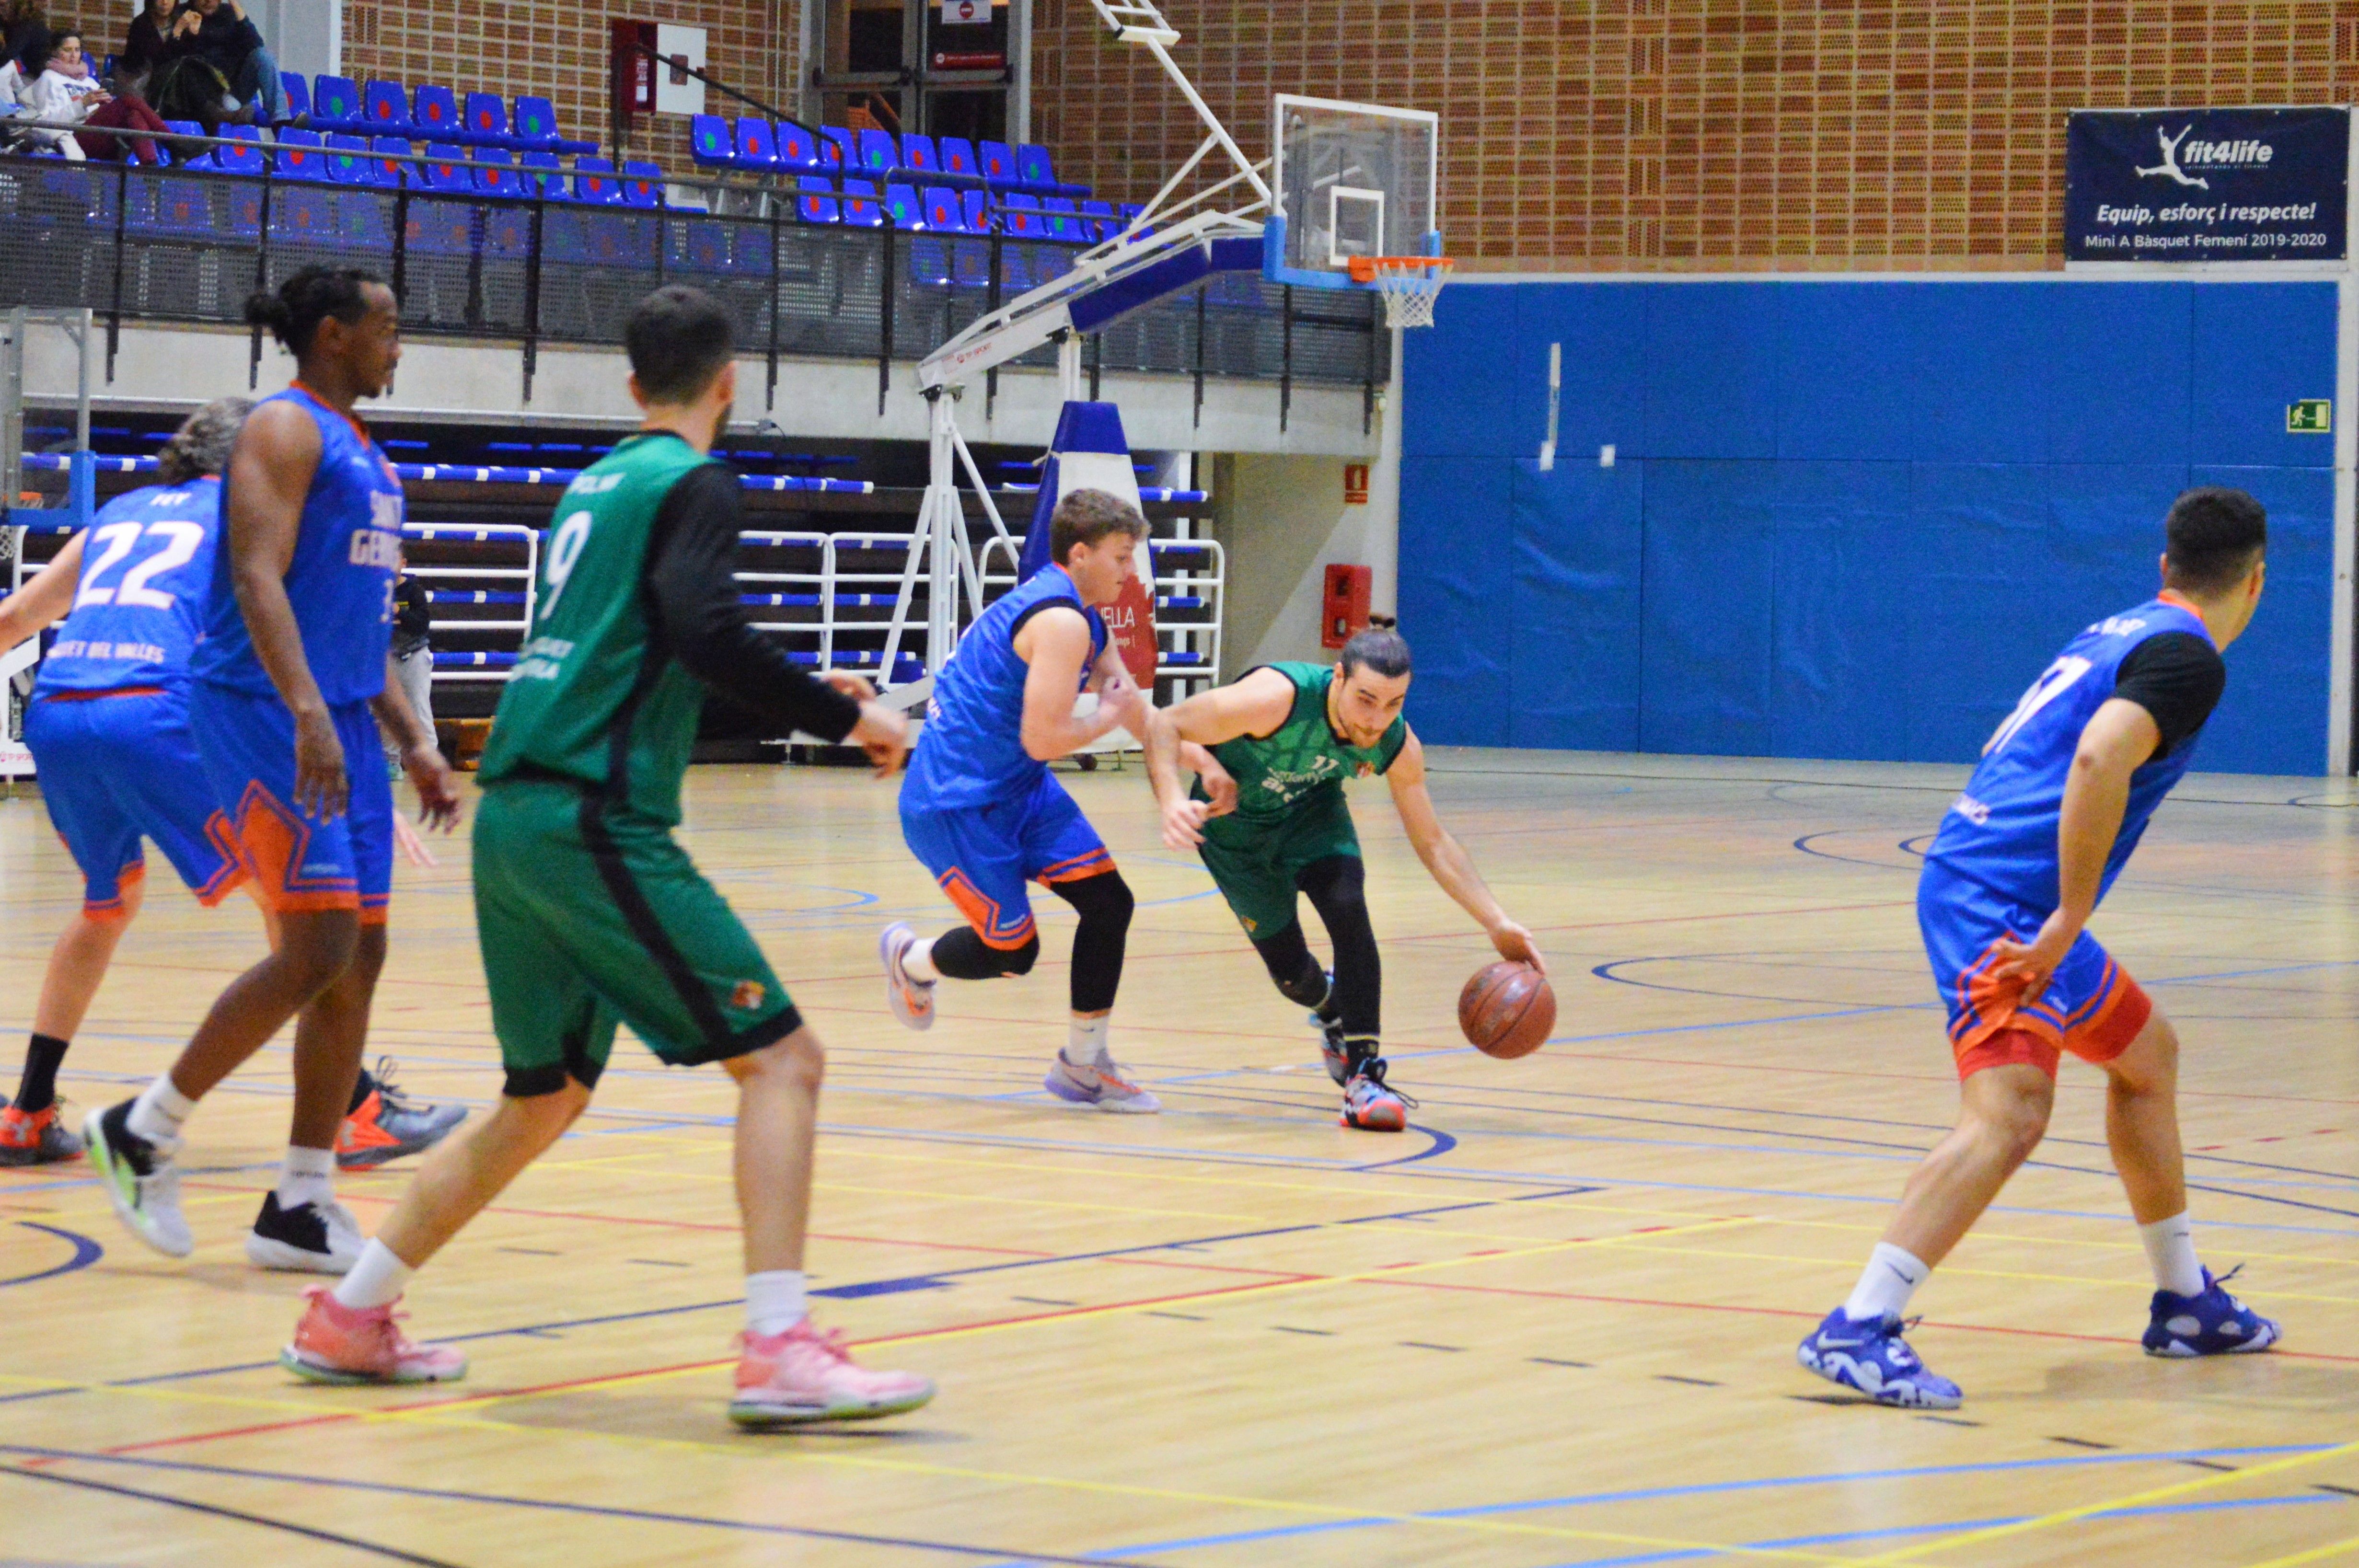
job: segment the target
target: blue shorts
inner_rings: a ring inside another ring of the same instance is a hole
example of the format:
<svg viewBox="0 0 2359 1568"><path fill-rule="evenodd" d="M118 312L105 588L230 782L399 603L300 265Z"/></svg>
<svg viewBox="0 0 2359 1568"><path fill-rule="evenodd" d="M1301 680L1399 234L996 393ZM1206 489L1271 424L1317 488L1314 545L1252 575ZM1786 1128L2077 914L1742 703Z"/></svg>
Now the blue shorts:
<svg viewBox="0 0 2359 1568"><path fill-rule="evenodd" d="M1030 794L1013 800L945 810L927 810L907 787L900 797L905 843L929 869L985 944L999 950L1021 949L1036 936L1026 884L1075 881L1115 869L1101 837L1055 777L1044 774Z"/></svg>
<svg viewBox="0 0 2359 1568"><path fill-rule="evenodd" d="M338 817L323 820L295 804L295 729L291 713L276 695L257 696L199 681L192 689L189 713L214 798L227 816L242 862L268 906L284 913L357 909L364 924L382 924L386 919L391 882L394 803L376 723L366 701L335 705L332 719L343 747L349 788L347 810Z"/></svg>
<svg viewBox="0 0 2359 1568"><path fill-rule="evenodd" d="M123 886L145 877L142 838L154 841L202 904L215 905L245 879L228 822L216 805L190 732L186 700L177 693L151 688L120 694L49 694L34 701L25 717L25 740L35 757L49 814L85 879L84 915L105 920L124 914Z"/></svg>
<svg viewBox="0 0 2359 1568"><path fill-rule="evenodd" d="M2037 997L2025 996L2019 985L1992 980L1995 943L2004 938L2029 943L2048 917L1930 862L1920 875L1918 905L1920 930L1940 994L1948 1010L1948 1027L1961 1079L1991 1066L2019 1062L2039 1066L2052 1077L2064 1051L2098 1064L2114 1059L2132 1043L2152 1015L2151 1003L2140 986L2084 929Z"/></svg>

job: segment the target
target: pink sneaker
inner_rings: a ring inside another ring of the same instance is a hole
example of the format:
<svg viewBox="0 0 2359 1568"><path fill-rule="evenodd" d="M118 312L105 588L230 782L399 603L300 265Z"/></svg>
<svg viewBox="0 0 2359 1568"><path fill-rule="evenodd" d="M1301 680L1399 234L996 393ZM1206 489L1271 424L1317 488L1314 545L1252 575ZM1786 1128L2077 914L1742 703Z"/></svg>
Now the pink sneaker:
<svg viewBox="0 0 2359 1568"><path fill-rule="evenodd" d="M807 1320L776 1335L742 1334L736 1392L728 1410L732 1420L743 1428L760 1429L817 1421L877 1418L916 1409L931 1400L937 1389L929 1380L907 1373L864 1370L851 1360L841 1330L821 1334Z"/></svg>
<svg viewBox="0 0 2359 1568"><path fill-rule="evenodd" d="M335 1301L331 1286L312 1285L302 1291L310 1303L290 1344L281 1351L280 1364L301 1379L328 1384L404 1384L455 1380L463 1377L468 1365L464 1354L448 1345L413 1344L401 1331L392 1306L351 1309Z"/></svg>

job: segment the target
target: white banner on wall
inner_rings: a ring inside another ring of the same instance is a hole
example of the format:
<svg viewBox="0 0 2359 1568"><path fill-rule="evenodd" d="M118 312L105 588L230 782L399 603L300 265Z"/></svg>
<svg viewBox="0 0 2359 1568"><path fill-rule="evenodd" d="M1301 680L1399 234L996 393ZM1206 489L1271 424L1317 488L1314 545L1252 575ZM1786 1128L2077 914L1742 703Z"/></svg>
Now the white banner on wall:
<svg viewBox="0 0 2359 1568"><path fill-rule="evenodd" d="M706 113L705 82L675 67L684 65L698 71L707 71L707 33L704 28L658 24L657 48L665 63L657 67L656 110L661 114L693 115Z"/></svg>

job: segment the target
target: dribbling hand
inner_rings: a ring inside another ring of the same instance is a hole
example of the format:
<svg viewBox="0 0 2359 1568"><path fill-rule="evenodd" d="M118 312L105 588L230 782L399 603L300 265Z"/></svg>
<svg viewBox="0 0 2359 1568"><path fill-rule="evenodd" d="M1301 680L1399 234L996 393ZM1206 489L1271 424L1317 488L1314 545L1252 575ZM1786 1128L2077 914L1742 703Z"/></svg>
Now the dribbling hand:
<svg viewBox="0 0 2359 1568"><path fill-rule="evenodd" d="M342 815L346 808L349 789L343 746L326 708L296 715L296 804L322 822Z"/></svg>
<svg viewBox="0 0 2359 1568"><path fill-rule="evenodd" d="M1503 920L1501 924L1488 932L1495 949L1505 960L1528 964L1543 975L1547 974L1545 964L1535 944L1530 932L1519 924L1511 920Z"/></svg>

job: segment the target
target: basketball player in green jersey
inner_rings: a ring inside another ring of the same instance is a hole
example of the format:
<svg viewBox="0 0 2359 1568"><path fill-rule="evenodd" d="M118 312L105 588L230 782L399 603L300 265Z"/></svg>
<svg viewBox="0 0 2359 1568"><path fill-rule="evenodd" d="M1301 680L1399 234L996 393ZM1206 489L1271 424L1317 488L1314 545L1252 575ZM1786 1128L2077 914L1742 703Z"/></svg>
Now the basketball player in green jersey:
<svg viewBox="0 0 2359 1568"><path fill-rule="evenodd" d="M747 1312L731 1418L749 1427L882 1415L923 1405L934 1390L923 1377L862 1368L809 1322L803 1258L822 1051L751 936L670 834L706 690L718 689L779 727L863 745L884 775L897 769L908 746L906 721L876 705L856 676L813 681L747 622L731 567L743 525L738 475L708 455L731 414L736 382L729 317L703 293L674 285L641 300L625 329L633 395L646 411L641 430L568 485L545 550L531 635L500 703L485 758L472 854L480 942L506 1080L498 1107L427 1164L341 1285L316 1290L281 1363L299 1377L330 1384L426 1382L462 1377L466 1358L452 1346L410 1344L390 1312L409 1278L566 1130L588 1105L621 1022L670 1065L720 1062L740 1086L734 1165L745 1236Z"/></svg>
<svg viewBox="0 0 2359 1568"><path fill-rule="evenodd" d="M1401 715L1412 676L1409 648L1397 631L1379 626L1353 636L1332 668L1288 661L1256 668L1234 682L1152 713L1147 744L1149 777L1162 811L1164 842L1177 851L1195 845L1283 996L1312 1009L1329 1073L1344 1090L1343 1127L1397 1132L1407 1124L1405 1097L1387 1085L1379 1045L1380 959L1366 909L1363 860L1343 785L1350 779L1383 774L1412 846L1439 886L1482 925L1503 957L1542 965L1529 931L1507 917L1462 848L1441 826L1426 787L1421 746ZM1332 978L1310 954L1298 918L1297 894L1307 896L1325 926L1335 954ZM1181 785L1182 766L1196 769L1201 782L1192 794Z"/></svg>

